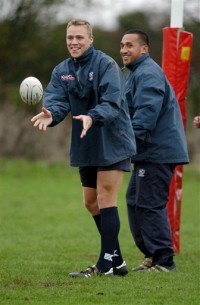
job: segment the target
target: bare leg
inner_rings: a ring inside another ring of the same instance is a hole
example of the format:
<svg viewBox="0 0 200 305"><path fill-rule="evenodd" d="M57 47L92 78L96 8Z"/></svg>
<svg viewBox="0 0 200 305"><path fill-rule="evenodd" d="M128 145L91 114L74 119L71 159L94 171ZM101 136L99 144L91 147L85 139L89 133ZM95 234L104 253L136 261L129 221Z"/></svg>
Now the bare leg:
<svg viewBox="0 0 200 305"><path fill-rule="evenodd" d="M98 172L97 179L97 197L99 208L101 212L101 252L97 264L97 268L103 271L108 271L113 265L113 258L115 249L118 242L118 235L120 227L120 222L117 207L117 198L119 189L123 179L123 171L119 171L113 170L115 171L104 171Z"/></svg>

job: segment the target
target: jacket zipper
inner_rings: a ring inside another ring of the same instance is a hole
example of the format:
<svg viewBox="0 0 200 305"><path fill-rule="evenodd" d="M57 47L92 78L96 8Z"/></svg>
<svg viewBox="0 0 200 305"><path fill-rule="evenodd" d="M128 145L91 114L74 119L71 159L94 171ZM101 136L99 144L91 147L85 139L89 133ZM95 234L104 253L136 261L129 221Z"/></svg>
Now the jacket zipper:
<svg viewBox="0 0 200 305"><path fill-rule="evenodd" d="M80 65L74 57L75 72L75 73L77 80L79 89L82 90L82 88L79 77L80 67ZM75 66L79 65L78 66L78 67Z"/></svg>

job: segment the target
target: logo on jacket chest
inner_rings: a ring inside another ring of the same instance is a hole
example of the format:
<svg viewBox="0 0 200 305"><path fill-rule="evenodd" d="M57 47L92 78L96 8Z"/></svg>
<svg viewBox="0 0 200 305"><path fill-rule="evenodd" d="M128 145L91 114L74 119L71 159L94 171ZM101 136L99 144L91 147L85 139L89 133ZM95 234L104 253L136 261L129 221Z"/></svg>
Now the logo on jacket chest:
<svg viewBox="0 0 200 305"><path fill-rule="evenodd" d="M89 81L92 81L93 79L93 75L94 73L93 72L89 72Z"/></svg>
<svg viewBox="0 0 200 305"><path fill-rule="evenodd" d="M61 75L61 79L62 81L75 80L75 77L73 75L69 74L70 75Z"/></svg>
<svg viewBox="0 0 200 305"><path fill-rule="evenodd" d="M67 74L69 75L61 75L60 77L62 81L73 81L77 78L71 74ZM89 72L88 76L88 80L91 81L93 80L94 72L92 71L90 72Z"/></svg>

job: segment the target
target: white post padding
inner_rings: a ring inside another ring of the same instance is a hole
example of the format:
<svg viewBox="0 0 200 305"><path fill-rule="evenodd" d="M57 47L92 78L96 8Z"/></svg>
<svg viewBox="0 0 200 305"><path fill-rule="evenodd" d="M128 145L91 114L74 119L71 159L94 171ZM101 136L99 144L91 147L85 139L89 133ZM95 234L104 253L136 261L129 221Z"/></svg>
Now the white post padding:
<svg viewBox="0 0 200 305"><path fill-rule="evenodd" d="M171 12L170 27L173 28L182 28L183 26L183 12L184 0L171 0Z"/></svg>

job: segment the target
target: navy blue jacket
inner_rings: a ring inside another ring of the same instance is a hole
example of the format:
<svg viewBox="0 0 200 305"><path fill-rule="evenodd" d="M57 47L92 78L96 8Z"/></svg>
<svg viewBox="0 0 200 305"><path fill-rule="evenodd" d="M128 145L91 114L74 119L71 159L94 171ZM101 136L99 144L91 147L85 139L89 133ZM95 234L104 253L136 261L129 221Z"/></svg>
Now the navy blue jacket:
<svg viewBox="0 0 200 305"><path fill-rule="evenodd" d="M161 68L150 58L149 54L145 54L127 67L131 71L127 79L125 93L129 108L132 122L132 126L136 137L137 153L132 159L133 162L142 161L156 163L164 163L183 164L189 162L186 140L180 109L173 90Z"/></svg>
<svg viewBox="0 0 200 305"><path fill-rule="evenodd" d="M128 107L122 96L123 85L121 72L118 66L114 60L102 52L95 50L92 45L81 57L75 59L69 58L60 63L54 68L50 82L46 88L43 102L45 107L52 113L53 119L52 127L62 121L70 111L73 117L81 114L91 116L93 120L93 125L88 131L86 136L81 140L80 136L82 129L82 122L76 120L72 120L72 130L70 154L70 164L73 166L107 166L125 159L136 153L135 139L130 120Z"/></svg>

